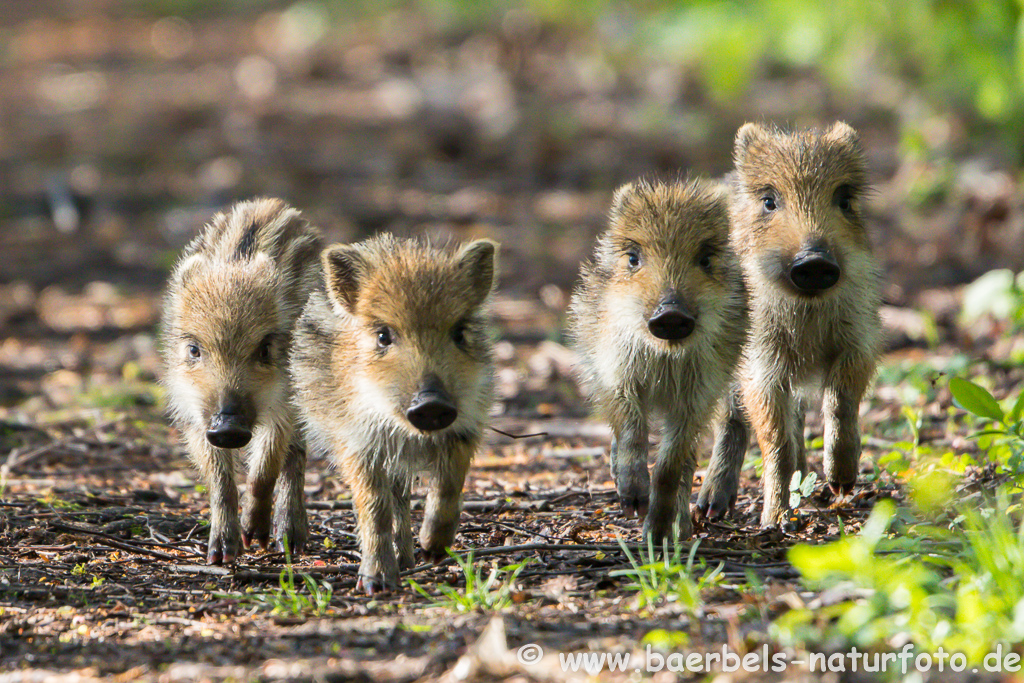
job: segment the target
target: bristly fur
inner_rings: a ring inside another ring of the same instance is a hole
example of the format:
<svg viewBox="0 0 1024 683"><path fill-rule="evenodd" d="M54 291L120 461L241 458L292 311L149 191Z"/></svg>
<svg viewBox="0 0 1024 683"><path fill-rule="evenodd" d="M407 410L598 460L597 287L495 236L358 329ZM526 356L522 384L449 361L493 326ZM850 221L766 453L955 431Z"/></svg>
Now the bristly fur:
<svg viewBox="0 0 1024 683"><path fill-rule="evenodd" d="M697 444L734 372L748 325L745 293L740 267L729 240L728 196L721 185L700 179L673 184L629 183L614 194L608 230L599 237L593 260L583 265L581 282L571 298L568 327L580 356L580 378L599 414L609 421L614 437L611 455L613 473L624 509L642 513L650 504L644 532L664 539L678 519L682 536L690 535L689 495L697 458ZM647 322L666 292L682 300L698 321L692 334L682 341L668 342L651 335ZM665 417L664 435L652 482L647 469L648 420L653 412ZM629 253L635 253L641 264L634 268L628 264Z"/></svg>
<svg viewBox="0 0 1024 683"><path fill-rule="evenodd" d="M861 204L867 191L866 165L856 130L839 121L826 131L786 132L774 127L746 124L737 132L732 210L734 246L741 259L751 302L751 333L738 376L740 386L727 425L722 428L697 507L712 518L726 513L734 501L747 440L741 404L753 426L764 456L765 505L761 523L766 526L782 525L788 516L788 486L794 469L806 470L803 442L803 398L820 389L824 394L826 479L833 488L850 489L856 479L860 447L857 407L875 371L881 344L880 305L880 271L872 253ZM812 245L829 249L843 271L837 285L810 297L796 290L785 273L795 254ZM770 196L776 208L765 210L764 199Z"/></svg>
<svg viewBox="0 0 1024 683"><path fill-rule="evenodd" d="M385 234L354 245L337 245L323 251L324 279L309 301L297 326L292 366L299 409L310 443L331 453L352 490L359 523L363 558L359 573L366 590L396 586L399 568L411 566L414 559L409 504L411 480L418 471L426 470L433 481L420 541L428 556L441 557L454 538L461 506L461 491L471 458L479 446L493 400L493 377L488 308L495 279L496 244L482 239L458 249L442 249ZM455 402L458 413L453 425L435 432L421 432L407 420L406 410L428 376L440 383ZM383 330L391 341L383 348L378 341Z"/></svg>
<svg viewBox="0 0 1024 683"><path fill-rule="evenodd" d="M243 544L255 540L266 546L271 530L274 485L283 466L285 475L278 487L277 513L273 521L278 541L287 535L291 546L299 551L306 537L305 511L301 495L305 456L302 443L295 434L290 385L286 367L294 324L311 289L319 279L319 252L322 246L319 234L293 209L280 200L262 198L235 204L227 213L219 213L184 250L171 275L163 305L162 344L170 415L184 436L191 457L200 470L211 492L210 560L229 563ZM213 416L230 394L251 410L254 424L252 441L242 450L249 469L249 490L241 526L238 518L236 485L234 479L234 451L215 448L205 438ZM200 354L196 359L190 355L190 346Z"/></svg>

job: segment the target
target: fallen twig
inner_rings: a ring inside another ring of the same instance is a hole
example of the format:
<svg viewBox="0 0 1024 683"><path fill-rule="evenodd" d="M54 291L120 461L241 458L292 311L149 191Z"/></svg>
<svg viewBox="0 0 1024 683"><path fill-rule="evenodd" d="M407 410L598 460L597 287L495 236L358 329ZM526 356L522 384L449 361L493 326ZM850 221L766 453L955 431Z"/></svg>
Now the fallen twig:
<svg viewBox="0 0 1024 683"><path fill-rule="evenodd" d="M488 428L497 433L515 440L537 437L544 437L548 436L548 432L538 432L518 435L503 431L495 427L491 426Z"/></svg>
<svg viewBox="0 0 1024 683"><path fill-rule="evenodd" d="M286 570L288 566L282 565L258 569L254 567L232 567L212 565L185 565L177 564L171 566L172 571L183 573L216 576L228 576L237 581L276 581L280 579L280 573ZM314 567L302 567L292 566L292 572L300 575L304 574L315 577L331 576L341 574L357 575L358 564L340 564Z"/></svg>

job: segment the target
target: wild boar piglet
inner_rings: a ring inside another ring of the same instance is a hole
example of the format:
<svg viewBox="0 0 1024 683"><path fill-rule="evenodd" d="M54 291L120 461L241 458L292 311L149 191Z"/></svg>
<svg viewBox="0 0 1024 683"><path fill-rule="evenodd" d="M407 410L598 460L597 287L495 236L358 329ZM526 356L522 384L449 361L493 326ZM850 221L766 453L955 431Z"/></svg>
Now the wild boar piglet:
<svg viewBox="0 0 1024 683"><path fill-rule="evenodd" d="M287 366L293 326L310 292L319 280L321 238L296 210L277 199L258 199L237 204L219 215L185 248L170 278L163 309L162 348L170 413L202 475L210 495L211 520L207 560L212 564L232 563L241 549L255 542L266 548L272 534L280 544L286 538L293 551L300 551L307 538L307 519L302 497L306 453L296 426ZM240 457L248 467L248 488L240 522L235 467Z"/></svg>
<svg viewBox="0 0 1024 683"><path fill-rule="evenodd" d="M479 446L493 400L493 377L488 309L495 278L496 243L477 240L457 249L441 249L384 234L357 244L332 246L322 253L324 285L312 295L297 326L292 365L299 406L310 444L331 453L353 494L362 556L359 572L361 587L369 593L397 587L399 570L413 566L415 559L410 510L411 479L418 473L426 473L429 489L419 541L427 558L442 559L454 539L459 520L462 490L472 458Z"/></svg>
<svg viewBox="0 0 1024 683"><path fill-rule="evenodd" d="M807 472L804 442L805 401L821 395L825 442L824 473L828 484L836 493L849 492L856 482L860 452L859 404L875 371L881 348L880 275L865 225L863 201L866 190L866 165L857 132L840 121L825 131L786 132L748 122L738 132L735 143L735 167L732 208L734 246L741 259L751 306L751 333L743 355L728 415L719 431L711 463L698 500L698 512L712 519L722 516L733 507L748 438L747 423L752 424L762 452L764 501L761 526L783 526L789 517L788 496L793 471Z"/></svg>
<svg viewBox="0 0 1024 683"><path fill-rule="evenodd" d="M629 183L614 194L608 230L599 238L593 260L582 267L582 282L571 297L570 330L581 359L581 378L598 412L612 428L611 467L624 513L644 516L644 534L659 540L669 537L677 521L681 538L692 534L689 500L698 456L698 441L710 422L734 372L747 331L747 311L741 271L729 239L728 197L723 185L700 179L674 184ZM652 475L648 470L649 423L654 414L663 417L661 444Z"/></svg>

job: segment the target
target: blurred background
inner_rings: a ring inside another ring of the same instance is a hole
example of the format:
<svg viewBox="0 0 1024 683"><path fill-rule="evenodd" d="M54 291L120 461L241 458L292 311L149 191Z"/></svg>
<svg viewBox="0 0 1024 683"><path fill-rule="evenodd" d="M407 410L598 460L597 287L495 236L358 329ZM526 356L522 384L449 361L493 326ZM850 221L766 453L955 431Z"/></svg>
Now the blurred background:
<svg viewBox="0 0 1024 683"><path fill-rule="evenodd" d="M874 188L868 207L870 227L887 275L886 320L894 330L892 349L951 342L968 349L983 335L964 320L962 286L991 270L1024 268L1024 204L1019 169L1024 153L1024 25L1017 0L834 0L589 2L432 0L428 2L187 0L4 0L0 18L0 402L17 415L85 400L98 405L159 401L154 336L163 281L179 250L216 210L237 199L272 194L295 204L333 240L355 240L382 230L408 235L498 238L504 245L498 319L506 343L499 345L501 393L507 413L581 414L559 328L567 296L617 185L639 176L668 179L687 174L720 175L729 170L733 134L748 119L809 128L843 118L861 131ZM1024 307L1010 271L1001 271L974 298L981 309L999 301L1017 325Z"/></svg>

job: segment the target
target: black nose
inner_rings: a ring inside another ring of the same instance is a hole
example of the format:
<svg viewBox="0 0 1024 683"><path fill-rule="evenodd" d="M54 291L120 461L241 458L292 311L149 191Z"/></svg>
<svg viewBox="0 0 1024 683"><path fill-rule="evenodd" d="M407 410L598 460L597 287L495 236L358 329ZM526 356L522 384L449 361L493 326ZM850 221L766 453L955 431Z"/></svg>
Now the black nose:
<svg viewBox="0 0 1024 683"><path fill-rule="evenodd" d="M839 281L841 270L837 262L830 253L820 250L809 250L800 253L795 257L790 267L789 274L790 280L796 288L806 293L817 293L830 289Z"/></svg>
<svg viewBox="0 0 1024 683"><path fill-rule="evenodd" d="M648 326L652 335L660 339L671 341L681 340L689 336L695 328L696 320L683 306L674 301L668 301L660 304L648 322Z"/></svg>
<svg viewBox="0 0 1024 683"><path fill-rule="evenodd" d="M205 435L210 444L218 448L229 449L242 448L248 444L252 436L251 428L242 422L241 418L238 414L220 412L212 418L210 426Z"/></svg>
<svg viewBox="0 0 1024 683"><path fill-rule="evenodd" d="M421 391L415 395L405 415L413 426L422 431L434 431L443 429L451 425L458 415L457 408L446 394L440 391Z"/></svg>

